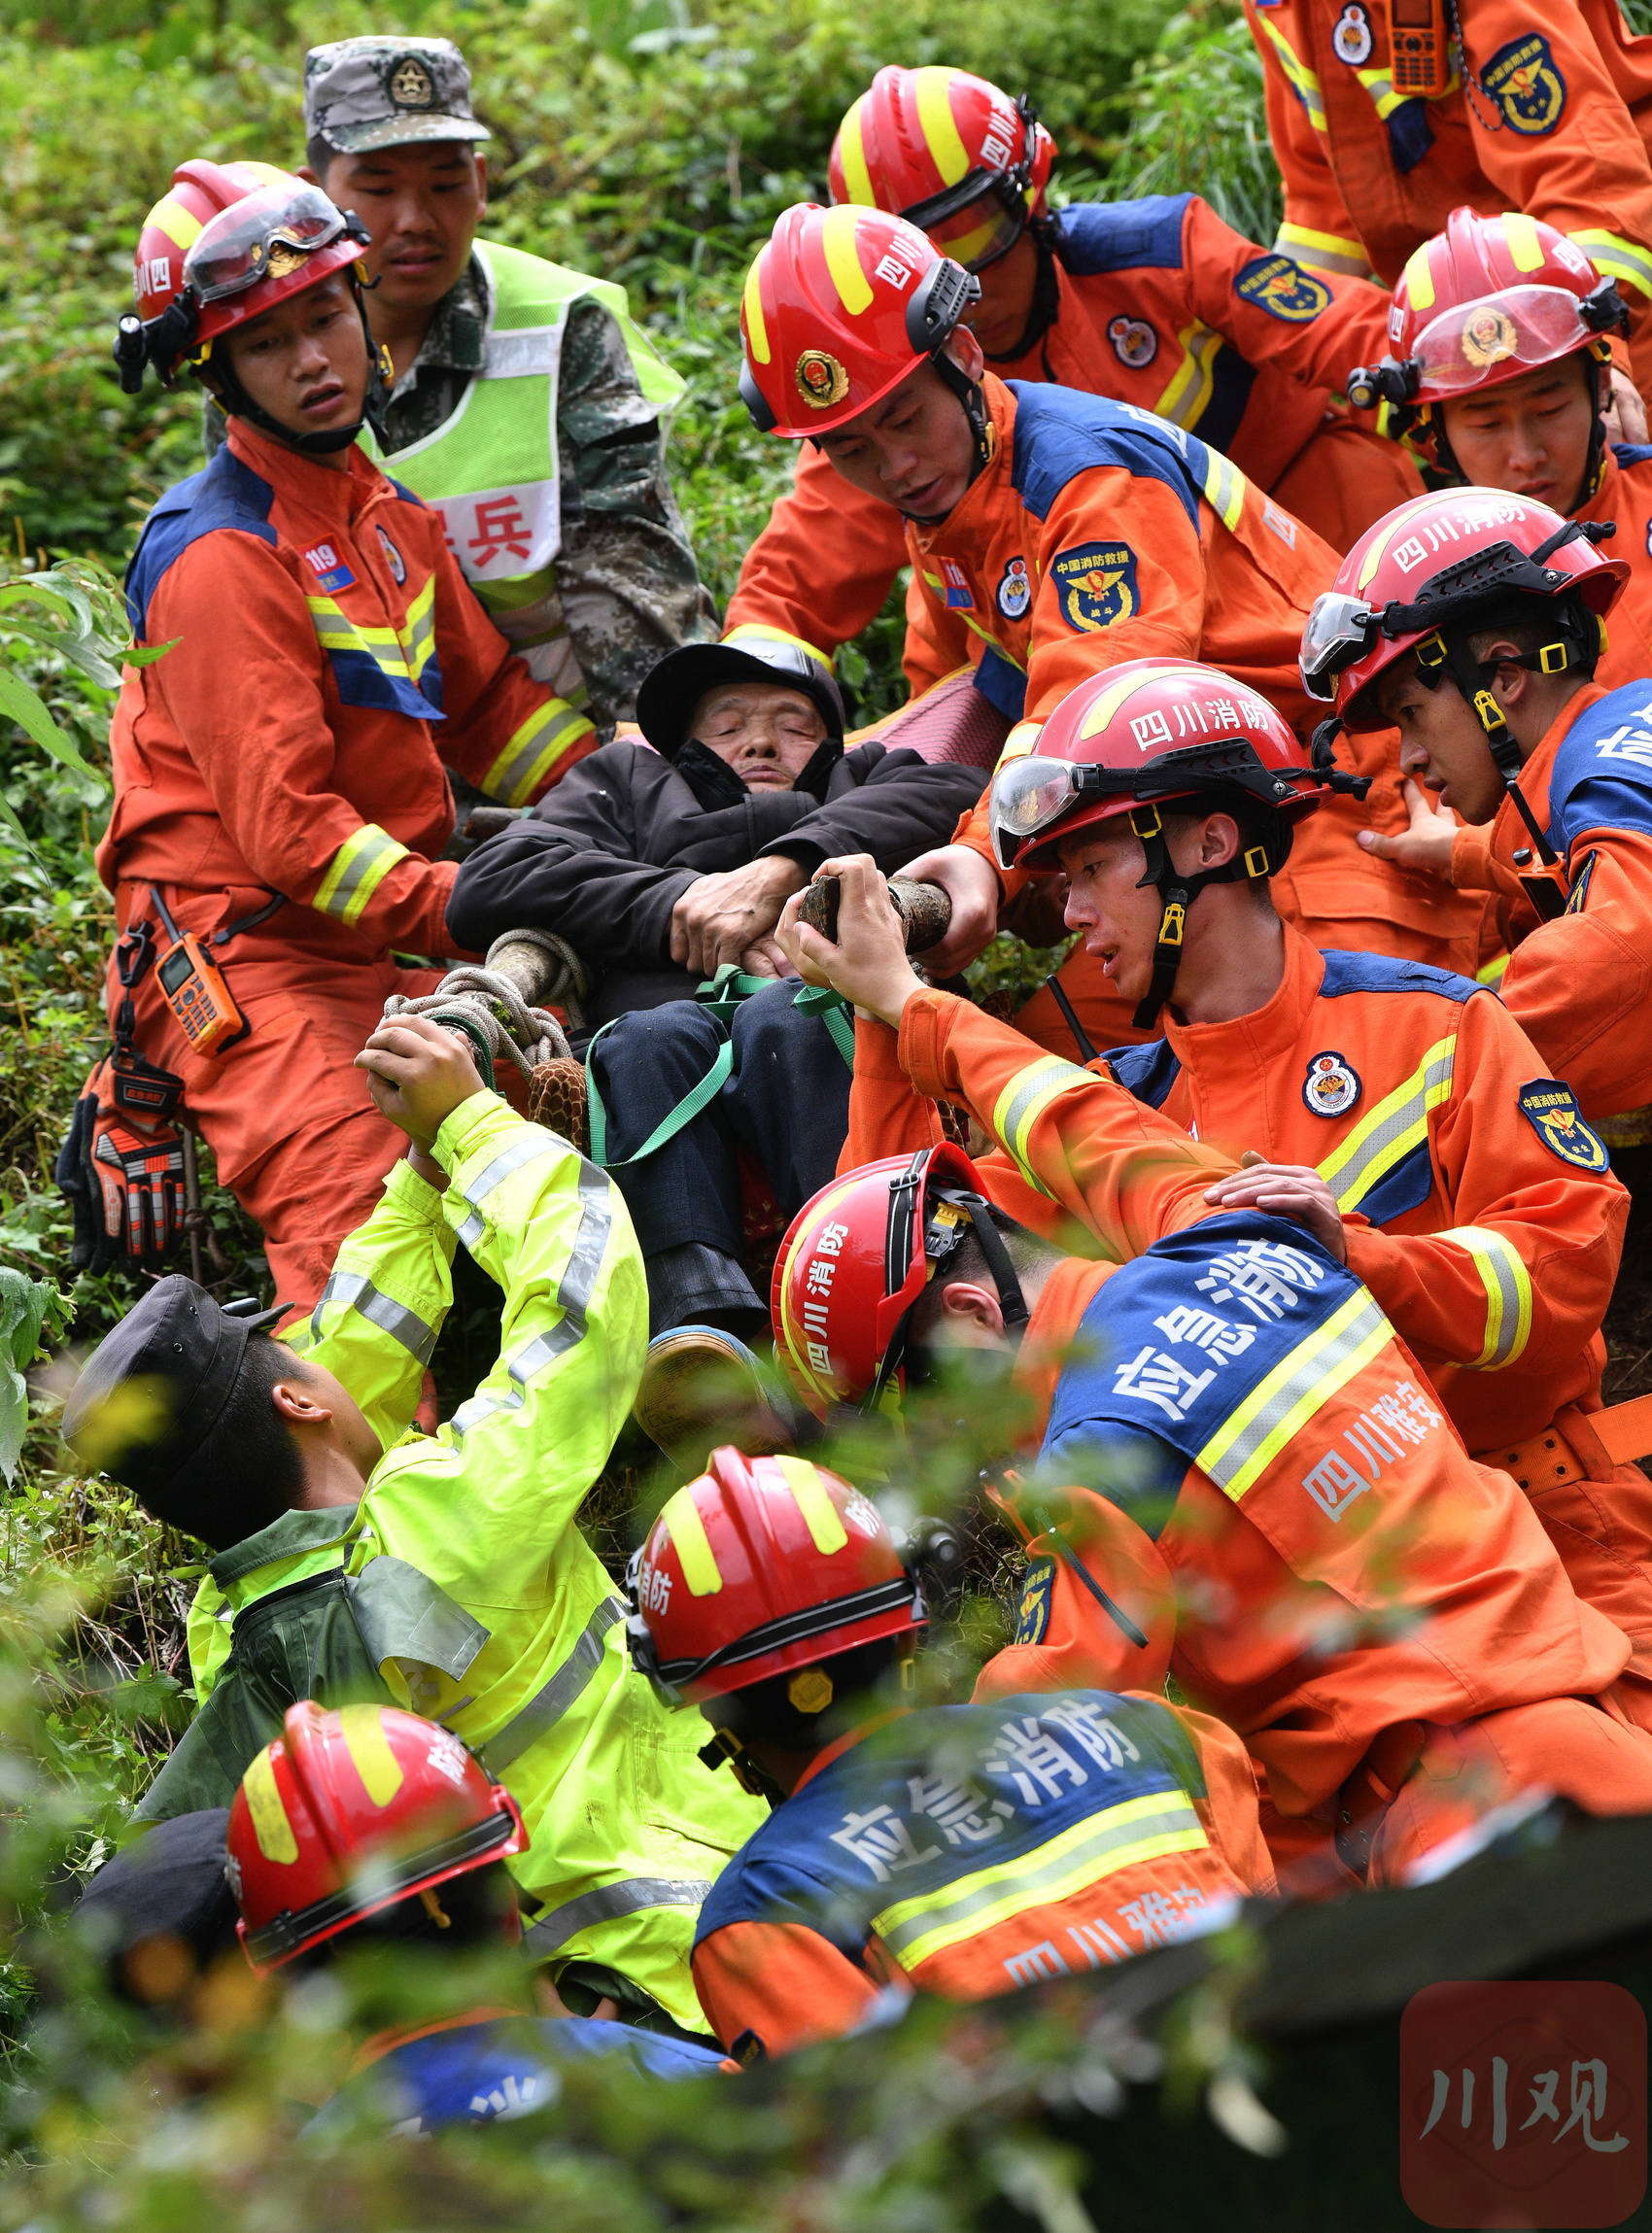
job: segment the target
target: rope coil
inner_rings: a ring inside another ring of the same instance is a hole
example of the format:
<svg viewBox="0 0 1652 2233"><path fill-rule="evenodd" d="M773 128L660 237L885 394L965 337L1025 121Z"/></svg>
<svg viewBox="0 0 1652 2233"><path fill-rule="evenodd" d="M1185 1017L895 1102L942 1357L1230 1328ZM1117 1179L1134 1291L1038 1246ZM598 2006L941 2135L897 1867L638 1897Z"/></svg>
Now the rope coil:
<svg viewBox="0 0 1652 2233"><path fill-rule="evenodd" d="M413 997L392 994L385 1000L384 1016L410 1014L456 1022L481 1035L493 1060L506 1054L528 1079L536 1067L559 1057L572 1057L569 1043L559 1021L543 1008L530 1005L513 979L484 965L465 964L450 972L433 993Z"/></svg>

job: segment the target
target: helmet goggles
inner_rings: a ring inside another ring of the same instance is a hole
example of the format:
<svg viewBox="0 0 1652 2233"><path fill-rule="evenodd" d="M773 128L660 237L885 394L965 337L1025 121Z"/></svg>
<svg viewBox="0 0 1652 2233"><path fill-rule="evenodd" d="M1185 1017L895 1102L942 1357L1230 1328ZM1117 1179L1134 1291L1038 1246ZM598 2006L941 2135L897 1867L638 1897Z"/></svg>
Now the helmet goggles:
<svg viewBox="0 0 1652 2233"><path fill-rule="evenodd" d="M301 184L254 194L223 211L202 229L184 259L184 281L202 304L239 293L267 277L282 277L301 259L347 234L365 240L350 218L338 210L318 186Z"/></svg>
<svg viewBox="0 0 1652 2233"><path fill-rule="evenodd" d="M1597 336L1575 294L1557 287L1527 284L1447 308L1428 323L1418 335L1412 354L1418 367L1418 390L1425 398L1444 399L1480 390L1491 380L1508 380L1584 348Z"/></svg>
<svg viewBox="0 0 1652 2233"><path fill-rule="evenodd" d="M974 164L961 179L899 212L902 217L931 237L937 246L971 273L979 273L1010 251L1025 228L1030 213L1028 190L1037 156L1037 119L1028 96L1022 93L1015 107L1023 129L1019 158L1006 170Z"/></svg>

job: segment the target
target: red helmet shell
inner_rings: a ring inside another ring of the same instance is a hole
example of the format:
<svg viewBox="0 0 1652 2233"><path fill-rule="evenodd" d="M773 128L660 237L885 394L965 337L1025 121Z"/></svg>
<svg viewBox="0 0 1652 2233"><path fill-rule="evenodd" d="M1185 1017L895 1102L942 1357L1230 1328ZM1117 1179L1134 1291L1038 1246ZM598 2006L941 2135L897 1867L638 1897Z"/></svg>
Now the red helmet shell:
<svg viewBox="0 0 1652 2233"><path fill-rule="evenodd" d="M1605 345L1581 315L1580 304L1603 285L1601 276L1581 248L1552 225L1519 212L1484 217L1463 205L1451 212L1445 229L1418 247L1405 265L1391 305L1389 329L1395 356L1420 361L1419 403L1435 403L1503 383L1589 347L1605 354Z"/></svg>
<svg viewBox="0 0 1652 2233"><path fill-rule="evenodd" d="M247 1769L229 1813L227 1872L242 1916L237 1932L253 1968L262 1975L360 1921L426 1888L525 1849L528 1840L516 1803L451 1733L408 1711L366 1703L327 1712L312 1700L288 1708L282 1738L265 1747Z"/></svg>
<svg viewBox="0 0 1652 2233"><path fill-rule="evenodd" d="M1025 116L1011 95L983 79L953 68L886 66L845 114L831 150L828 176L834 202L866 205L920 222L939 249L967 265L994 252L994 235L1010 214L995 202L984 214L981 202L997 182L1024 170L1019 223L1041 213L1056 148L1048 130ZM946 212L929 218L925 206L939 201ZM1019 224L1002 241L1008 247Z"/></svg>
<svg viewBox="0 0 1652 2233"><path fill-rule="evenodd" d="M1343 560L1327 598L1357 598L1378 612L1392 602L1415 602L1437 573L1504 541L1530 555L1567 524L1548 507L1494 488L1466 487L1424 496L1395 508L1364 532ZM1605 557L1584 537L1578 536L1556 549L1543 563L1558 576L1550 593L1559 598L1578 588L1591 610L1604 619L1631 574L1628 562ZM1433 632L1421 629L1392 636L1377 633L1366 650L1336 676L1335 709L1349 729L1379 729L1388 726L1365 693L1379 674Z"/></svg>
<svg viewBox="0 0 1652 2233"><path fill-rule="evenodd" d="M870 1391L901 1319L921 1292L928 1274L923 1243L930 1192L944 1185L985 1196L986 1188L975 1165L961 1150L946 1142L931 1150L920 1171L909 1248L897 1291L886 1292L886 1268L892 1194L913 1166L911 1154L884 1158L836 1179L803 1206L785 1235L774 1268L772 1317L777 1355L809 1406L822 1413L831 1402L858 1403Z"/></svg>
<svg viewBox="0 0 1652 2233"><path fill-rule="evenodd" d="M1126 814L1146 797L1156 804L1220 790L1242 790L1257 804L1293 819L1317 808L1327 787L1305 764L1301 744L1281 715L1261 697L1219 669L1188 661L1139 659L1108 669L1075 687L1042 726L1023 724L1007 740L992 786L992 811L1015 781L1016 762L1030 756L1116 772L1122 780L1116 792L1083 795L1055 820L1028 834L1015 852L1014 866L1041 871L1058 867L1057 846L1080 829ZM1166 769L1186 767L1187 780L1176 789L1162 787Z"/></svg>
<svg viewBox="0 0 1652 2233"><path fill-rule="evenodd" d="M883 1636L903 1634L924 1625L920 1595L908 1576L876 1504L838 1476L797 1456L750 1458L726 1445L712 1452L706 1472L674 1493L653 1525L635 1573L636 1606L651 1636L660 1677L691 1701L728 1694ZM782 1624L841 1604L843 1618L786 1640ZM720 1663L697 1678L686 1674L715 1653Z"/></svg>
<svg viewBox="0 0 1652 2233"><path fill-rule="evenodd" d="M908 309L942 258L923 233L898 218L864 208L797 204L782 213L747 274L741 305L741 333L747 371L775 422L772 431L792 439L821 435L843 426L888 395L924 361L934 344L917 347L909 328Z"/></svg>

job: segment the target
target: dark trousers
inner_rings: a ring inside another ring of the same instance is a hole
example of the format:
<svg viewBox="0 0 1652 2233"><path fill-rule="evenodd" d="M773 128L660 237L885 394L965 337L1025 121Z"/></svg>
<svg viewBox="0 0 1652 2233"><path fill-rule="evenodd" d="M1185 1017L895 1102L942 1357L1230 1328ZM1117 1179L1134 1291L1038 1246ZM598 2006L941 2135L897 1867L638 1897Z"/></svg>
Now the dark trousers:
<svg viewBox="0 0 1652 2233"><path fill-rule="evenodd" d="M764 1170L778 1209L788 1219L832 1179L847 1130L851 1073L822 1021L792 1007L799 981L784 979L741 1003L732 1018L732 1073L708 1107L642 1161L611 1172L629 1207L649 1274L652 1332L701 1317L746 1331L767 1320L767 1310L741 1270L742 1212L737 1147L748 1149ZM607 1114L606 1155L620 1165L707 1073L724 1044L713 1017L694 1002L679 1001L622 1016L596 1047L591 1065Z"/></svg>

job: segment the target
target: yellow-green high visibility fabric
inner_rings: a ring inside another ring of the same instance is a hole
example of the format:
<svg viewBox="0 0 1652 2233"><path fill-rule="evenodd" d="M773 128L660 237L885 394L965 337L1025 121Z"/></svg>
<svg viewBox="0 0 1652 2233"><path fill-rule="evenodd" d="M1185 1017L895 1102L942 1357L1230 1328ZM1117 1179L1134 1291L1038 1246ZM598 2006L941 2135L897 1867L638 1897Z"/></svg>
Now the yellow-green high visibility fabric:
<svg viewBox="0 0 1652 2233"><path fill-rule="evenodd" d="M705 2029L688 1966L699 1905L727 1859L765 1819L766 1809L697 1759L706 1732L697 1714L669 1712L629 1664L619 1592L577 1528L576 1513L630 1411L645 1351L648 1306L642 1261L623 1199L610 1181L562 1140L481 1092L448 1116L433 1151L452 1180L444 1196L397 1162L374 1216L343 1244L326 1291L293 1345L348 1387L386 1451L338 1544L203 1583L189 1626L192 1673L203 1698L226 1656L229 1614L329 1562L355 1574L382 1553L417 1568L489 1632L459 1682L410 1656L380 1666L395 1695L453 1730L501 1776L521 1805L533 1842L510 1867L542 1910L529 1917L531 1947L558 1963L583 1955L630 1976L685 2025ZM451 1264L458 1237L505 1291L500 1356L474 1394L434 1438L409 1431L424 1368L452 1299Z"/></svg>
<svg viewBox="0 0 1652 2233"><path fill-rule="evenodd" d="M547 661L535 666L533 649L564 634L553 566L561 545L560 465L557 429L559 366L564 326L569 306L587 295L600 300L617 320L643 395L668 418L686 388L631 318L625 289L499 244L477 241L473 249L489 279L492 301L482 371L468 384L455 413L436 431L392 454L382 453L364 429L361 443L395 477L443 515L450 545L491 617L540 679L555 680Z"/></svg>

